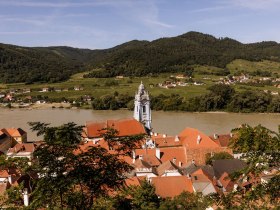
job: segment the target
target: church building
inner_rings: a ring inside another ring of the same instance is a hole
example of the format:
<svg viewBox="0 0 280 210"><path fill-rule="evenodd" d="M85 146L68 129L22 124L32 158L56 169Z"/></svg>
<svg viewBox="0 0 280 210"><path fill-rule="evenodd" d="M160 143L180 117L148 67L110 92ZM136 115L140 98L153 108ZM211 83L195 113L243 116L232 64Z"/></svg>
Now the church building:
<svg viewBox="0 0 280 210"><path fill-rule="evenodd" d="M153 129L152 128L151 123L151 112L149 95L148 91L146 91L144 86L142 82L141 82L140 86L139 84L138 92L136 92L134 104L134 118L138 121L144 124L145 127L149 130Z"/></svg>

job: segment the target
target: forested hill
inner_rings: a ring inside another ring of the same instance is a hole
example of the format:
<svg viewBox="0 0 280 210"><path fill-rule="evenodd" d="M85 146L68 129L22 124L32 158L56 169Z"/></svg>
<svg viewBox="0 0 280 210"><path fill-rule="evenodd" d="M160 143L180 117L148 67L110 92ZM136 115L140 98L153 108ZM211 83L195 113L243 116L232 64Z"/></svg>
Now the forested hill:
<svg viewBox="0 0 280 210"><path fill-rule="evenodd" d="M139 76L164 72L169 72L184 71L194 64L215 66L225 68L228 63L236 59L243 59L253 61L258 61L264 59L280 62L280 44L273 42L265 42L249 44L244 44L229 38L218 39L212 36L196 32L190 32L179 36L170 38L162 38L151 42L134 40L112 48L104 50L96 50L80 49L68 47L43 47L31 48L0 44L0 82L10 83L11 82L55 82L68 79L73 74L82 71L87 71L94 68L102 69L89 74L88 76L104 77L120 75L135 76Z"/></svg>

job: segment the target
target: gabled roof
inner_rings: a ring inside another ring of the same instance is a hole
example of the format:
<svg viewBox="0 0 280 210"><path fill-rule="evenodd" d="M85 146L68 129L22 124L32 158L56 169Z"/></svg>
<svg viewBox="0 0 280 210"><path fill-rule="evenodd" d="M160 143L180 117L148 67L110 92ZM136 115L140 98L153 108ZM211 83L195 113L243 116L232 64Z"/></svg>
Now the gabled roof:
<svg viewBox="0 0 280 210"><path fill-rule="evenodd" d="M182 140L182 143L185 147L190 148L216 148L221 147L216 143L211 139L211 138L200 131L196 129L192 128L186 128L179 134L179 138Z"/></svg>
<svg viewBox="0 0 280 210"><path fill-rule="evenodd" d="M0 170L0 178L8 178L9 174L7 170Z"/></svg>
<svg viewBox="0 0 280 210"><path fill-rule="evenodd" d="M141 184L140 179L136 176L133 177L125 179L125 185L128 186L140 186Z"/></svg>
<svg viewBox="0 0 280 210"><path fill-rule="evenodd" d="M187 164L187 159L186 155L185 148L181 147L170 147L168 148L160 148L161 157L161 161L164 162L169 161L173 161L175 157L176 159L176 165L179 166L179 161L183 165Z"/></svg>
<svg viewBox="0 0 280 210"><path fill-rule="evenodd" d="M182 165L185 165L187 163L186 158L185 148L181 147L166 147L164 148L160 148L160 159L158 159L162 162L171 161L173 161L175 157L176 161L176 165L179 166L179 162L181 162ZM136 156L141 155L144 157L146 154L156 156L156 150L155 148L153 149L136 149L135 152Z"/></svg>
<svg viewBox="0 0 280 210"><path fill-rule="evenodd" d="M224 135L210 136L210 137L212 140L220 146L223 147L228 147L229 145L230 139L232 138L230 134L222 134Z"/></svg>
<svg viewBox="0 0 280 210"><path fill-rule="evenodd" d="M20 137L26 134L26 132L20 128L5 128L1 130L2 132L12 137Z"/></svg>
<svg viewBox="0 0 280 210"><path fill-rule="evenodd" d="M149 154L144 154L142 157L144 161L148 163L152 166L158 166L162 163L161 162L155 155Z"/></svg>
<svg viewBox="0 0 280 210"><path fill-rule="evenodd" d="M150 164L143 160L139 159L137 159L133 164L134 167L137 168L148 168L148 169L153 167L150 165Z"/></svg>
<svg viewBox="0 0 280 210"><path fill-rule="evenodd" d="M185 176L169 176L165 177L152 177L151 179L151 183L155 186L156 192L157 195L163 198L167 198L168 197L172 198L180 194L185 191L192 193L193 191L191 180L189 179Z"/></svg>
<svg viewBox="0 0 280 210"><path fill-rule="evenodd" d="M14 147L9 149L7 153L8 156L10 153L14 154L22 152L26 152L33 153L38 145L39 144L33 143L17 143Z"/></svg>
<svg viewBox="0 0 280 210"><path fill-rule="evenodd" d="M161 165L157 167L157 174L160 176L164 175L166 171L172 171L176 170L180 173L181 173L179 169L174 163L170 161L167 161L161 164Z"/></svg>
<svg viewBox="0 0 280 210"><path fill-rule="evenodd" d="M224 172L219 179L220 182L227 192L229 192L233 190L234 186L234 182L232 181L231 180L228 173L226 172Z"/></svg>
<svg viewBox="0 0 280 210"><path fill-rule="evenodd" d="M200 168L200 167L195 164L191 162L190 163L186 163L188 164L182 169L184 170L182 170L185 175L190 174L194 172Z"/></svg>
<svg viewBox="0 0 280 210"><path fill-rule="evenodd" d="M121 137L122 136L129 136L142 134L146 134L146 130L143 124L138 121L134 119L123 119L119 120L108 120L105 122L87 122L86 125L86 130L87 136L90 138L99 137L106 131L102 131L102 129L105 129L112 128L118 131L119 132L117 136Z"/></svg>
<svg viewBox="0 0 280 210"><path fill-rule="evenodd" d="M154 142L155 140L155 143L158 148L165 147L171 147L182 146L182 142L180 140L178 136L167 136L163 134L160 134L156 136L152 135L151 137Z"/></svg>
<svg viewBox="0 0 280 210"><path fill-rule="evenodd" d="M237 171L242 169L246 167L246 163L244 161L237 159L225 159L223 160L217 160L213 161L213 167L216 178L219 179L225 171L226 172L229 174L230 174Z"/></svg>

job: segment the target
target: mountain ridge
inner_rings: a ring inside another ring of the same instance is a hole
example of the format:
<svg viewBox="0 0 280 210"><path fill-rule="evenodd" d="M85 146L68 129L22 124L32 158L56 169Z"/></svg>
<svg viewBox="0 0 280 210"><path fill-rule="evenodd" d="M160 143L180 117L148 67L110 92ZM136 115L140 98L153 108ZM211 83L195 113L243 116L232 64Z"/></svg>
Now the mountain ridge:
<svg viewBox="0 0 280 210"><path fill-rule="evenodd" d="M0 43L0 82L7 83L23 82L27 83L42 82L59 82L70 78L70 76L76 73L93 69L99 69L99 71L95 71L85 76L90 77L108 77L120 75L131 76L141 76L166 72L184 72L189 70L191 65L207 65L222 68L226 68L227 64L236 59L242 59L252 61L268 60L280 62L280 44L273 41L266 41L248 44L244 44L238 41L227 37L223 38L217 38L211 35L192 31L175 37L169 37L157 39L152 41L140 40L132 40L111 48L99 50L83 49L65 46L35 47L24 47L8 44L4 44Z"/></svg>

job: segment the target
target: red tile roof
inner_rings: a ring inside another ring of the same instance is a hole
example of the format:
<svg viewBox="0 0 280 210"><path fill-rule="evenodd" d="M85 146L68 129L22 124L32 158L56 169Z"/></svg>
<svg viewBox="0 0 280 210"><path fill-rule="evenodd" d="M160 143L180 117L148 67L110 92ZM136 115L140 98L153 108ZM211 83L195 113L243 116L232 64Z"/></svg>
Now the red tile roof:
<svg viewBox="0 0 280 210"><path fill-rule="evenodd" d="M0 170L0 177L3 178L8 178L9 174L7 170Z"/></svg>
<svg viewBox="0 0 280 210"><path fill-rule="evenodd" d="M186 155L185 148L181 147L168 147L164 148L159 148L160 152L160 161L163 162L169 161L173 161L174 158L176 158L176 165L179 166L179 161L183 165L187 164L187 160ZM143 155L141 156L145 157L145 155L154 156L156 157L156 149L136 149L135 152L136 156Z"/></svg>
<svg viewBox="0 0 280 210"><path fill-rule="evenodd" d="M226 134L222 135L217 135L216 138L214 136L210 136L211 139L220 146L223 147L228 147L231 137L231 135L229 134Z"/></svg>
<svg viewBox="0 0 280 210"><path fill-rule="evenodd" d="M146 131L144 125L138 121L134 119L123 119L119 120L108 120L105 122L87 122L86 125L86 131L87 135L89 138L100 137L102 134L102 129L114 128L115 129L119 132L117 136L129 136L133 135L146 134Z"/></svg>
<svg viewBox="0 0 280 210"><path fill-rule="evenodd" d="M155 186L156 192L157 195L163 198L167 198L168 197L172 198L180 194L185 191L187 191L191 193L193 192L193 189L192 184L190 179L189 179L185 176L171 176L169 177L152 177L151 179L151 183Z"/></svg>
<svg viewBox="0 0 280 210"><path fill-rule="evenodd" d="M139 178L136 176L133 177L125 179L125 185L128 186L140 186L141 184Z"/></svg>
<svg viewBox="0 0 280 210"><path fill-rule="evenodd" d="M36 148L39 145L35 143L17 143L14 147L9 149L7 153L7 154L12 153L27 152L34 152Z"/></svg>
<svg viewBox="0 0 280 210"><path fill-rule="evenodd" d="M160 148L161 147L172 147L181 146L182 144L182 143L178 137L170 136L163 137L165 136L161 134L162 135L153 136L155 135L151 136L151 137L153 141L155 141L156 146Z"/></svg>
<svg viewBox="0 0 280 210"><path fill-rule="evenodd" d="M20 128L5 128L1 130L4 134L5 133L10 136L15 137L20 137L24 135L25 133L26 135L26 132Z"/></svg>
<svg viewBox="0 0 280 210"><path fill-rule="evenodd" d="M152 166L158 166L162 163L161 162L155 155L146 154L145 153L142 157L144 161L148 163Z"/></svg>
<svg viewBox="0 0 280 210"><path fill-rule="evenodd" d="M181 139L184 146L190 148L218 148L219 146L218 144L214 142L211 138L200 131L196 129L192 128L186 128L179 134L179 138Z"/></svg>
<svg viewBox="0 0 280 210"><path fill-rule="evenodd" d="M229 178L229 174L226 172L224 172L220 178L219 179L219 180L222 185L226 190L228 192L232 191L234 187L234 182L230 180L232 179Z"/></svg>
<svg viewBox="0 0 280 210"><path fill-rule="evenodd" d="M182 173L178 170L180 169L171 161L167 161L161 164L161 165L157 167L157 174L160 176L164 175L166 171L171 171L176 170L180 173Z"/></svg>
<svg viewBox="0 0 280 210"><path fill-rule="evenodd" d="M185 148L181 147L171 147L169 148L160 148L161 156L161 161L164 162L168 161L173 161L174 158L176 158L176 165L182 167L179 164L180 161L182 165L186 165L187 163L187 159L186 155Z"/></svg>

